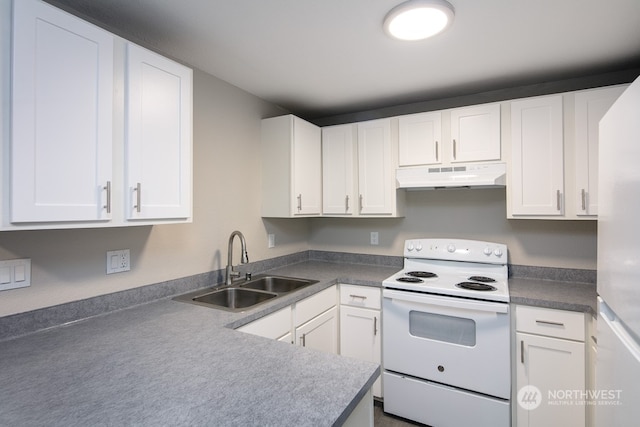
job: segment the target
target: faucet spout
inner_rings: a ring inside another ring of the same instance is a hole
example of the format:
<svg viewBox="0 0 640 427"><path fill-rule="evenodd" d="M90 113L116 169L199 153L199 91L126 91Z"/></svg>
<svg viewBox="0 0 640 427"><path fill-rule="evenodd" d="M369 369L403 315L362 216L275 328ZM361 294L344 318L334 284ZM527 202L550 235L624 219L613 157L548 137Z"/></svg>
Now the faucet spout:
<svg viewBox="0 0 640 427"><path fill-rule="evenodd" d="M226 285L231 285L234 277L239 277L241 273L234 271L233 266L232 260L233 252L233 245L234 239L237 235L240 239L241 245L241 263L244 264L248 263L248 255L246 247L246 241L244 236L241 232L236 230L232 232L229 238L228 245L228 263L226 269L226 277L225 281Z"/></svg>

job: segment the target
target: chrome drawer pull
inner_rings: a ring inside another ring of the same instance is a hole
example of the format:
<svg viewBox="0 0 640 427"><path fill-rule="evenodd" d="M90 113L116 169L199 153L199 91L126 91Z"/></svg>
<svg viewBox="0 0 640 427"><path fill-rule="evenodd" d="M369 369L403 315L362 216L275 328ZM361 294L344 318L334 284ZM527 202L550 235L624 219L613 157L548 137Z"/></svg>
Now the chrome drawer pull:
<svg viewBox="0 0 640 427"><path fill-rule="evenodd" d="M525 341L521 340L521 344L520 348L521 352L521 363L524 364L524 342Z"/></svg>
<svg viewBox="0 0 640 427"><path fill-rule="evenodd" d="M377 334L377 317L374 316L374 336L378 335Z"/></svg>
<svg viewBox="0 0 640 427"><path fill-rule="evenodd" d="M564 323L551 321L541 320L536 320L535 322L538 324L556 326L564 326Z"/></svg>
<svg viewBox="0 0 640 427"><path fill-rule="evenodd" d="M350 298L359 298L363 300L367 299L367 297L365 296L357 295L353 294L349 294Z"/></svg>

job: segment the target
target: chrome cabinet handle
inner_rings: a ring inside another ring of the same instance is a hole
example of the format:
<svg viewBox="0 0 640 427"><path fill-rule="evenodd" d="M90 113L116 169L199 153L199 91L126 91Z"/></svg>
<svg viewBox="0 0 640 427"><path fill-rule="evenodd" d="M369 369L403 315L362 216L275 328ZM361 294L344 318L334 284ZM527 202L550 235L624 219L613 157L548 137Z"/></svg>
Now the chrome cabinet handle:
<svg viewBox="0 0 640 427"><path fill-rule="evenodd" d="M524 358L524 340L521 340L520 351L521 349L521 363L523 364L525 363Z"/></svg>
<svg viewBox="0 0 640 427"><path fill-rule="evenodd" d="M134 208L139 214L141 211L141 183L138 182L136 186L136 187L132 190L136 192L136 205L135 203Z"/></svg>
<svg viewBox="0 0 640 427"><path fill-rule="evenodd" d="M346 195L345 198L345 212L348 212L349 210L349 195Z"/></svg>
<svg viewBox="0 0 640 427"><path fill-rule="evenodd" d="M564 323L551 321L541 320L536 320L535 322L538 324L556 326L564 326Z"/></svg>
<svg viewBox="0 0 640 427"><path fill-rule="evenodd" d="M365 296L360 295L350 294L350 298L359 298L363 300L367 299L367 297Z"/></svg>
<svg viewBox="0 0 640 427"><path fill-rule="evenodd" d="M361 193L359 196L359 211L362 212L363 206L363 196Z"/></svg>
<svg viewBox="0 0 640 427"><path fill-rule="evenodd" d="M437 162L438 160L439 155L438 148L438 141L435 141L435 158Z"/></svg>
<svg viewBox="0 0 640 427"><path fill-rule="evenodd" d="M453 159L455 160L457 156L457 144L455 139L453 139Z"/></svg>
<svg viewBox="0 0 640 427"><path fill-rule="evenodd" d="M297 201L298 203L297 208L299 213L302 209L302 196L300 193L297 197Z"/></svg>
<svg viewBox="0 0 640 427"><path fill-rule="evenodd" d="M377 316L374 316L374 336L378 335L377 334Z"/></svg>
<svg viewBox="0 0 640 427"><path fill-rule="evenodd" d="M585 211L586 209L586 193L585 189L582 189L581 192L581 196L582 210Z"/></svg>
<svg viewBox="0 0 640 427"><path fill-rule="evenodd" d="M102 207L105 208L107 213L111 213L111 181L107 181L105 187L102 188L107 191L106 192L106 204Z"/></svg>
<svg viewBox="0 0 640 427"><path fill-rule="evenodd" d="M303 334L301 338L300 337L301 344L304 348L305 347L306 341L306 334Z"/></svg>
<svg viewBox="0 0 640 427"><path fill-rule="evenodd" d="M556 199L557 197L557 210L560 211L561 209L561 194L560 190L557 190Z"/></svg>

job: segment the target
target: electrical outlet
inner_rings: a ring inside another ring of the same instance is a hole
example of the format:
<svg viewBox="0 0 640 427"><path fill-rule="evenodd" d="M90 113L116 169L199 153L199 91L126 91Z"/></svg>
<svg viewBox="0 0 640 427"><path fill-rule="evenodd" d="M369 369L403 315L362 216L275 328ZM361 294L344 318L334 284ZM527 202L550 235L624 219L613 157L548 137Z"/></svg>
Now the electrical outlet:
<svg viewBox="0 0 640 427"><path fill-rule="evenodd" d="M272 248L275 247L275 234L268 234L268 248Z"/></svg>
<svg viewBox="0 0 640 427"><path fill-rule="evenodd" d="M377 232L371 232L370 235L370 244L373 245L378 245L379 243L379 233Z"/></svg>
<svg viewBox="0 0 640 427"><path fill-rule="evenodd" d="M128 271L130 271L130 252L129 248L124 250L108 251L106 257L106 274L110 274Z"/></svg>
<svg viewBox="0 0 640 427"><path fill-rule="evenodd" d="M14 259L12 260L6 260L0 261L0 291L31 286L31 259Z"/></svg>

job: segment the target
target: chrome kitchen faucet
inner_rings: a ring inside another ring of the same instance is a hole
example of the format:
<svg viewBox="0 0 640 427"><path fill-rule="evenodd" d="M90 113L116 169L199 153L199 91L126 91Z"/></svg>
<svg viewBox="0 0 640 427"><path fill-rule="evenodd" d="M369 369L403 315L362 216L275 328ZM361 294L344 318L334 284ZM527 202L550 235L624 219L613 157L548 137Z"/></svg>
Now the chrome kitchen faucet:
<svg viewBox="0 0 640 427"><path fill-rule="evenodd" d="M234 271L232 263L233 245L234 237L237 236L240 238L241 246L241 263L244 264L248 263L248 256L246 248L246 242L245 238L241 232L236 230L232 232L229 238L228 245L228 263L226 269L226 279L225 281L226 285L231 285L234 278L240 277L240 272Z"/></svg>

